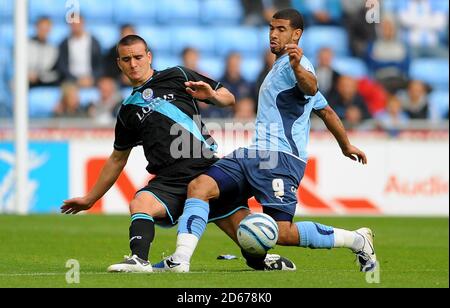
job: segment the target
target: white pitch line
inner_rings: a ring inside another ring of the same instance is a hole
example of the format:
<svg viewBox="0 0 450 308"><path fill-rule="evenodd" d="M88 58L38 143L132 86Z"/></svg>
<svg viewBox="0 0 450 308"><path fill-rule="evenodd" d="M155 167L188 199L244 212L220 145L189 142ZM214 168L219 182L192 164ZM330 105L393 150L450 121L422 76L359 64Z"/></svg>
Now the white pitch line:
<svg viewBox="0 0 450 308"><path fill-rule="evenodd" d="M177 274L175 273L165 272L143 273L119 273L97 272L81 272L80 274L81 276L85 275L92 276L101 275L99 276L112 275L110 276L119 275L158 275ZM65 276L67 273L15 273L1 274L0 272L0 277L20 277L59 276ZM381 273L394 273L398 272L405 273L413 273L436 272L445 272L445 270L431 269L429 270L409 270L405 271L387 270L381 270ZM297 272L306 272L337 273L348 273L353 272L358 273L358 271L350 270L297 270ZM221 272L213 271L200 271L194 272L195 271L186 274L236 274L238 271L232 271L228 272L226 271ZM253 274L257 272L250 270L244 270L238 274ZM266 273L272 273L278 271L273 271L271 272L263 272ZM186 275L185 273L180 275Z"/></svg>

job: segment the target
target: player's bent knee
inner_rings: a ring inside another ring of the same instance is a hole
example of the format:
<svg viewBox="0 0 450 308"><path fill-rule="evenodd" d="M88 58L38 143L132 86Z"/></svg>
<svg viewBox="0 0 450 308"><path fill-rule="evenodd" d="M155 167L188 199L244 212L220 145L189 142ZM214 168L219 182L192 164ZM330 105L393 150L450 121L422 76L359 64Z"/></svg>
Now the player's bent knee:
<svg viewBox="0 0 450 308"><path fill-rule="evenodd" d="M166 216L166 212L165 207L161 204L151 195L145 196L140 195L133 199L130 203L130 213L133 214L140 213L144 213L149 215L156 219L163 218Z"/></svg>
<svg viewBox="0 0 450 308"><path fill-rule="evenodd" d="M219 189L218 191L217 183L211 178L208 176L202 175L190 182L188 189L188 198L196 198L201 200L208 201L214 198L218 197Z"/></svg>

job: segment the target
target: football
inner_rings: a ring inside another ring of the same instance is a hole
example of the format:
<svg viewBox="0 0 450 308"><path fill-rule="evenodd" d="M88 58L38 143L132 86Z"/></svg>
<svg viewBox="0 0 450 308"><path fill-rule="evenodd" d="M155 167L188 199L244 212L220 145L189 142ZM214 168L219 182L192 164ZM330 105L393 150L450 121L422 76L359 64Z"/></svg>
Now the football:
<svg viewBox="0 0 450 308"><path fill-rule="evenodd" d="M278 227L273 218L266 214L260 213L256 213L248 216L241 221L237 233L237 238L242 249L248 253L255 256L262 256L276 245L278 238Z"/></svg>

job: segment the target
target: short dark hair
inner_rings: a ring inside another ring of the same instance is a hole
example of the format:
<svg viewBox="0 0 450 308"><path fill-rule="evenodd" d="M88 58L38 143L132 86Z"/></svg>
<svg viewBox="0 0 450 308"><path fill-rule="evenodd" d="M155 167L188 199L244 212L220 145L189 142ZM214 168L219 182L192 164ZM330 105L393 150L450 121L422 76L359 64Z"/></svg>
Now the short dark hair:
<svg viewBox="0 0 450 308"><path fill-rule="evenodd" d="M302 14L298 11L294 9L288 8L289 9L284 9L279 11L273 15L273 19L278 19L289 20L291 24L291 27L295 29L299 29L304 30L304 20Z"/></svg>
<svg viewBox="0 0 450 308"><path fill-rule="evenodd" d="M143 38L137 35L129 35L122 38L117 45L116 48L117 56L119 53L118 51L120 46L129 46L139 42L143 43L145 47L146 52L148 52L150 51L147 43Z"/></svg>

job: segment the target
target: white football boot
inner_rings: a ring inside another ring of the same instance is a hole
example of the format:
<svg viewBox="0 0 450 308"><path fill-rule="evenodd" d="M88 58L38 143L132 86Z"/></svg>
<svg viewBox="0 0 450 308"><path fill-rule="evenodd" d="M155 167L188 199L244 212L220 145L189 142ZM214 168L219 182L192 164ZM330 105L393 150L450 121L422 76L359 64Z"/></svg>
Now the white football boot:
<svg viewBox="0 0 450 308"><path fill-rule="evenodd" d="M360 272L372 272L376 270L377 264L377 260L374 248L373 240L374 236L373 231L368 228L362 228L355 231L358 234L364 239L363 245L361 250L355 251L356 257L357 255L357 260L360 265Z"/></svg>
<svg viewBox="0 0 450 308"><path fill-rule="evenodd" d="M165 272L184 273L188 273L190 270L190 264L188 263L174 262L173 257L173 256L169 256L160 262L156 264L153 265L153 271L156 272Z"/></svg>
<svg viewBox="0 0 450 308"><path fill-rule="evenodd" d="M141 259L135 255L131 256L132 257L127 256L123 257L125 258L123 262L109 266L107 270L108 272L113 273L152 273L153 271L152 265L147 261L145 261Z"/></svg>

